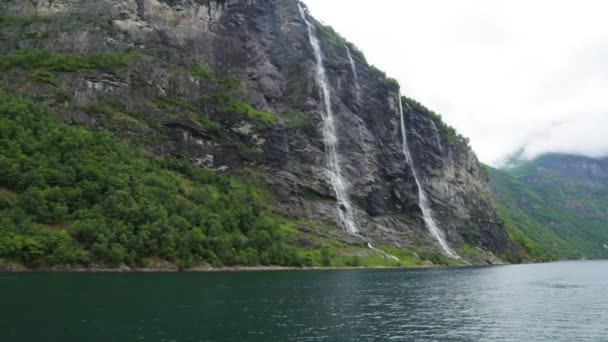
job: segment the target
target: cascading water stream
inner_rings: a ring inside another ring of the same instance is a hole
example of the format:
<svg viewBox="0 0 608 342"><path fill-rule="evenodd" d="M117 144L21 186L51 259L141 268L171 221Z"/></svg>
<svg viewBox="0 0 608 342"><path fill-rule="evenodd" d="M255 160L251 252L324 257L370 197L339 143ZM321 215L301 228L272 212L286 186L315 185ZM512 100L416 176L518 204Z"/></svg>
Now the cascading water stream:
<svg viewBox="0 0 608 342"><path fill-rule="evenodd" d="M345 47L350 64L353 75L354 81L357 101L359 100L360 94L360 86L358 74L355 62L353 58L350 50L348 46L345 46Z"/></svg>
<svg viewBox="0 0 608 342"><path fill-rule="evenodd" d="M387 253L379 249L374 247L369 241L365 241L367 242L367 247L375 251L380 254L385 258L390 259L392 259L396 261L400 261L401 260L397 257L393 255Z"/></svg>
<svg viewBox="0 0 608 342"><path fill-rule="evenodd" d="M419 202L419 206L423 214L423 219L427 228L435 239L438 242L445 254L451 258L458 259L460 258L449 246L442 231L438 227L433 217L426 192L425 192L419 179L419 176L407 143L407 134L405 124L402 100L399 96L398 103L399 101L400 119L403 144L402 145L404 154L413 174L418 188Z"/></svg>
<svg viewBox="0 0 608 342"><path fill-rule="evenodd" d="M308 20L305 12L300 3L298 3L299 12L308 29L309 40L314 52L316 63L316 78L320 89L320 93L323 103L324 111L322 112L323 124L322 130L325 143L330 180L336 194L338 214L341 222L347 233L358 237L365 241L368 247L386 257L398 261L398 258L374 247L368 240L359 234L358 228L354 220L353 209L348 196L345 182L341 173L340 163L337 147L338 142L334 120L333 110L331 103L331 90L325 69L323 59L323 55L318 37L316 35L316 29ZM358 76L349 50L349 57L355 74L356 86L358 89Z"/></svg>
<svg viewBox="0 0 608 342"><path fill-rule="evenodd" d="M322 112L323 124L322 130L325 143L330 180L337 198L338 210L338 214L341 222L345 230L351 234L358 234L358 229L354 221L353 209L347 194L347 187L345 181L342 176L339 157L337 147L338 142L331 102L331 92L327 76L324 65L320 43L316 34L316 29L308 20L305 12L300 3L298 3L300 14L307 27L310 43L313 49L316 61L316 77L319 87L324 109Z"/></svg>
<svg viewBox="0 0 608 342"><path fill-rule="evenodd" d="M323 123L323 134L326 148L328 168L332 185L336 194L338 207L338 212L340 220L347 233L351 234L360 238L367 243L367 247L379 253L385 257L398 261L398 258L374 247L369 241L359 234L358 227L354 221L353 210L346 189L346 185L341 173L337 145L338 141L334 121L334 117L331 102L331 91L323 61L323 56L319 40L316 34L316 29L308 20L305 12L300 3L298 3L299 12L307 27L310 43L313 49L316 61L316 78L319 86L324 109L322 113ZM358 78L354 61L350 55L350 52L347 47L349 59L352 67L355 74L356 88L359 89Z"/></svg>
<svg viewBox="0 0 608 342"><path fill-rule="evenodd" d="M443 146L440 139L438 130L433 120L430 120L431 126L433 130L435 138L435 142L439 151L443 152Z"/></svg>

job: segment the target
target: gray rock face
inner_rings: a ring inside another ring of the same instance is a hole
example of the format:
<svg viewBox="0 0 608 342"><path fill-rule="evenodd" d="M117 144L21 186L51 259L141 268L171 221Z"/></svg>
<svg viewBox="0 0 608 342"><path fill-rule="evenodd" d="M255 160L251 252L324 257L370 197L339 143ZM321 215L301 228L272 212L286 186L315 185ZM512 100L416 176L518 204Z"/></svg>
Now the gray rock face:
<svg viewBox="0 0 608 342"><path fill-rule="evenodd" d="M315 78L315 61L305 25L298 12L297 0L42 0L38 1L0 0L9 13L16 15L35 14L57 19L33 25L31 29L45 31L45 38L34 41L0 40L0 51L4 53L19 47L34 47L58 52L83 53L134 50L143 56L127 67L112 73L88 72L62 75L72 97L67 102L66 120L96 128L109 127L103 117L87 108L102 100L111 99L118 107L141 113L146 124L109 128L121 137L134 140L153 139L149 147L156 153L187 157L197 164L225 172L238 172L244 168L257 170L273 195L277 210L290 217L334 224L336 234L345 235L339 228L334 195L327 173L325 150L321 127L321 100ZM425 229L418 203L416 183L402 153L398 106L399 90L396 83L368 64L360 52L328 28L316 23L332 90L341 165L361 233L380 245L421 248L438 252L439 248ZM467 244L498 255L516 251L517 247L510 241L497 217L484 168L464 141L450 139L445 130L422 112L413 109L405 114L415 161L439 222L452 246L458 250ZM257 110L273 114L277 119L273 124L257 125L241 118L235 119L230 109L205 101L217 88L187 70L193 63L206 66L217 75L231 75L243 82L238 96ZM356 87L345 44L349 46L357 69L360 88ZM198 119L201 115L218 125L222 135L218 137ZM58 21L67 22L69 27L59 28Z"/></svg>
<svg viewBox="0 0 608 342"><path fill-rule="evenodd" d="M489 184L489 176L486 169L479 161L468 145L466 140L449 132L441 123L435 123L432 116L425 115L424 111L411 110L408 120L410 131L411 148L416 162L424 176L424 186L429 194L433 204L433 208L448 236L453 241L461 241L471 245L477 245L500 254L512 252L514 247L504 230L496 212L493 196Z"/></svg>
<svg viewBox="0 0 608 342"><path fill-rule="evenodd" d="M555 173L565 179L582 183L593 190L606 190L608 181L608 158L597 159L574 155L552 154L548 154L540 157L535 160L536 177L530 176L525 180L530 183L547 182L545 175Z"/></svg>

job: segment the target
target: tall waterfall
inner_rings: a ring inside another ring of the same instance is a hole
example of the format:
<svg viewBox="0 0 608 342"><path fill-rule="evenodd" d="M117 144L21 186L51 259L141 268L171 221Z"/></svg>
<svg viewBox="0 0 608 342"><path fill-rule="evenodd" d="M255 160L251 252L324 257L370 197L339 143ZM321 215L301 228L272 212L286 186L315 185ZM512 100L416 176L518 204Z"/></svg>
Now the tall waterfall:
<svg viewBox="0 0 608 342"><path fill-rule="evenodd" d="M348 46L346 45L345 47L352 71L355 84L356 96L357 100L359 99L360 95L360 86L358 74L355 62L353 58L350 50Z"/></svg>
<svg viewBox="0 0 608 342"><path fill-rule="evenodd" d="M433 120L430 120L431 126L432 127L435 139L435 142L439 151L443 151L443 146L440 139L438 130Z"/></svg>
<svg viewBox="0 0 608 342"><path fill-rule="evenodd" d="M407 142L407 136L402 101L401 97L399 97L398 102L399 102L400 120L403 144L402 145L404 154L413 174L418 188L419 202L419 206L423 214L423 219L427 228L443 250L445 254L451 258L461 258L449 247L444 234L439 228L434 220L427 195L423 188L409 148Z"/></svg>
<svg viewBox="0 0 608 342"><path fill-rule="evenodd" d="M331 91L324 65L322 52L319 40L316 34L316 28L308 21L306 13L299 2L298 4L300 14L307 26L310 43L314 51L316 62L316 77L319 87L324 109L322 113L323 125L323 135L327 157L327 161L330 180L337 198L337 209L340 220L345 230L351 234L357 234L358 229L354 221L353 209L347 193L347 185L342 176L339 157L337 149L338 141L331 102Z"/></svg>

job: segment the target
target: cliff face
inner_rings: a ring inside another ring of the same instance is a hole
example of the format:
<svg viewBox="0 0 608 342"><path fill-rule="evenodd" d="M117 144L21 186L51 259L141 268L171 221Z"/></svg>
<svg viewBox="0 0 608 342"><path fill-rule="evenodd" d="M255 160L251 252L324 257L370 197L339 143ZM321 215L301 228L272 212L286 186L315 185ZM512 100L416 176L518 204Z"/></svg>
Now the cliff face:
<svg viewBox="0 0 608 342"><path fill-rule="evenodd" d="M298 223L301 244L309 246L327 245L329 239L319 240L318 236L328 236L347 243L361 243L361 238L345 233L340 225L335 192L327 166L326 141L322 133L324 110L317 77L316 59L296 0L199 0L41 0L35 1L1 0L1 4L11 16L38 16L20 28L6 27L0 46L1 54L15 54L18 49L34 49L69 54L122 53L130 61L105 71L87 67L77 72L59 70L56 77L61 86L60 91L43 82L14 82L23 74L8 70L2 77L4 84L12 84L10 92L28 94L62 111L65 122L112 131L115 136L145 148L152 154L188 157L196 165L231 174L246 174L263 182L270 191L276 211ZM442 253L425 226L419 204L417 184L403 154L398 103L400 96L398 85L366 62L362 53L332 30L310 19L319 37L332 97L340 170L360 234L378 246ZM518 254L520 250L508 237L497 217L488 185L488 176L465 141L422 107L407 105L404 113L412 154L437 222L446 235L448 243L465 258L473 262L495 261L492 255Z"/></svg>
<svg viewBox="0 0 608 342"><path fill-rule="evenodd" d="M436 115L423 107L414 105L408 118L414 158L424 177L424 186L430 194L433 209L451 241L482 246L486 250L508 253L512 251L513 245L507 235L497 214L486 168L480 163L465 138L456 135L454 131L439 121Z"/></svg>

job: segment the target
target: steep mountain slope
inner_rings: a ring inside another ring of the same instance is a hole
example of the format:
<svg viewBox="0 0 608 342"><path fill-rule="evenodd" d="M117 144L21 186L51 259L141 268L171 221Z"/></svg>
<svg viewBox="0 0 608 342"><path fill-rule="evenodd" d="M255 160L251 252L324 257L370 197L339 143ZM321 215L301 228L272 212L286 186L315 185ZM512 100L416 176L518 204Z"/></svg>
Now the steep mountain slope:
<svg viewBox="0 0 608 342"><path fill-rule="evenodd" d="M35 1L1 0L3 8L0 67L3 91L10 96L26 96L36 104L12 103L26 113L33 110L27 106L49 107L60 128L79 126L110 136L115 144L128 144L138 160L161 159L146 168L171 173L171 186L149 180L140 186L165 187L163 192L150 191L150 196L178 198L174 209L163 209L182 225L147 215L135 221L128 215L113 217L103 235L91 224L84 236L78 230L100 199L72 198L61 217L45 218L20 203L31 187L40 186L42 192L64 187L45 178L39 184L27 177L17 186L5 177L0 185L16 200L6 200L9 212L24 212L38 229L64 232L62 239L85 250L85 256L78 260L136 264L156 257L189 266L208 263L230 265L242 263L301 264L395 264L392 253L404 264L463 262L442 257L442 248L426 227L419 204L418 185L403 153L398 84L367 63L362 53L332 30L316 22L296 0L221 1L159 0L135 0L101 1L73 0ZM435 219L450 245L464 258L472 263L498 262L497 257L520 256L520 247L510 240L499 220L489 190L487 174L464 139L440 121L439 117L414 101L404 98L404 117L411 153ZM191 217L189 206L178 206L183 200L201 205L191 192L193 187L220 187L226 196L221 202L234 201L238 214L216 213L211 205L198 217ZM197 236L186 254L175 237L170 247L142 248L151 233L141 225L154 230L160 246L167 236ZM149 204L138 192L130 192L125 199L141 208ZM29 155L2 155L13 163L25 163ZM233 194L239 183L250 187L243 196ZM18 250L6 248L5 256L21 258ZM8 237L29 235L15 227ZM2 115L8 120L18 112L9 108ZM356 234L347 231L346 218L352 221ZM50 164L63 166L66 158L60 156ZM125 173L126 179L137 178L137 169ZM193 176L201 168L214 176ZM262 207L247 208L246 201L258 202ZM176 158L187 166L170 166ZM110 258L104 251L119 251ZM104 221L111 213L98 213ZM35 152L45 154L44 146Z"/></svg>
<svg viewBox="0 0 608 342"><path fill-rule="evenodd" d="M608 217L606 210L608 203L608 159L595 159L579 156L556 154L548 154L531 161L520 163L515 167L503 170L491 169L490 174L501 214L505 219L509 228L520 233L519 237L525 239L533 252L546 259L569 258L608 258Z"/></svg>

